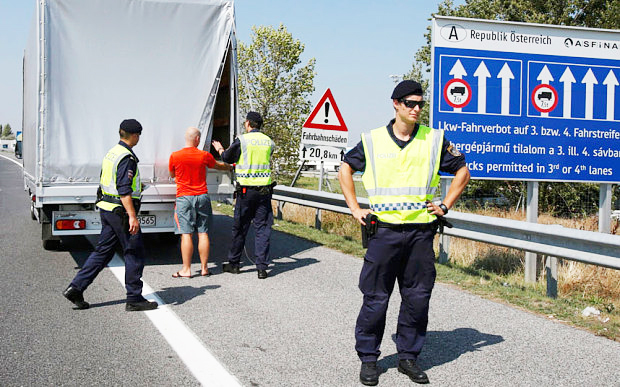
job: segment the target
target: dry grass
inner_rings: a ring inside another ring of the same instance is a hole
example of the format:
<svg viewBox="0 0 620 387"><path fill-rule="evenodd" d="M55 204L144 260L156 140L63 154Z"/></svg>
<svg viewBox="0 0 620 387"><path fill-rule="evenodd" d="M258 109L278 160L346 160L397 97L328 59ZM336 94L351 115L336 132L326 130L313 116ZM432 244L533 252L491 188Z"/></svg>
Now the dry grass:
<svg viewBox="0 0 620 387"><path fill-rule="evenodd" d="M612 304L616 309L620 309L620 271L572 261L560 259L558 263L558 294L563 295L579 295L583 298L599 298L606 304ZM522 276L524 271L524 252L515 249L511 249L463 239L451 238L450 253L450 259L459 265L487 271L501 275L517 275ZM546 214L541 214L538 221L542 224L557 224L565 227L590 231L598 231L598 217L592 217L571 219L555 218ZM512 219L521 221L525 220L525 214L488 209L476 213L482 215ZM543 260L547 257L539 257L537 266L539 275L539 282L545 282L545 266Z"/></svg>
<svg viewBox="0 0 620 387"><path fill-rule="evenodd" d="M337 213L329 211L321 211L321 229L326 232L355 240L361 240L361 236L359 223L350 215ZM316 209L289 203L284 206L283 213L283 219L289 221L312 227L315 226ZM276 213L276 204L274 201L273 205L274 213Z"/></svg>

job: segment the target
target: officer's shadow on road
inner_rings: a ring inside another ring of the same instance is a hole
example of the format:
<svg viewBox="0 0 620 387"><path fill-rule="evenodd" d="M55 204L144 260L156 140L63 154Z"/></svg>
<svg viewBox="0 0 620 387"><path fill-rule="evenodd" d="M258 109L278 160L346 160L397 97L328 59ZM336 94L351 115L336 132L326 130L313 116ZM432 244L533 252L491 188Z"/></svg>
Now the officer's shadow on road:
<svg viewBox="0 0 620 387"><path fill-rule="evenodd" d="M297 254L320 245L299 237L278 231L277 226L273 226L270 241L270 256L272 263L269 267L269 275L272 277L283 273L287 271L296 269L319 262L314 258L299 258L293 257ZM230 248L233 218L223 215L215 214L213 218L212 231L208 232L211 243L211 249L209 262L218 266L220 271L222 264L228 261L227 256ZM254 228L252 224L246 238L245 249L242 255L242 272L249 272L256 271L254 264L254 245L255 237ZM197 262L198 258L195 256L193 262Z"/></svg>
<svg viewBox="0 0 620 387"><path fill-rule="evenodd" d="M170 287L157 291L157 295L168 305L180 305L196 297L204 295L207 290L211 290L219 288L219 285L208 285L196 288L190 286ZM94 303L90 304L90 308L96 308L117 305L126 303L126 299L120 299L118 300L108 301L100 303Z"/></svg>
<svg viewBox="0 0 620 387"><path fill-rule="evenodd" d="M317 259L308 257L304 258L293 257L299 253L320 245L293 235L278 231L274 229L271 234L270 247L270 256L272 263L269 267L269 275L272 277L287 272L320 262ZM246 240L246 248L242 257L244 265L253 265L248 256L253 260L254 254L254 234L252 229L251 229Z"/></svg>
<svg viewBox="0 0 620 387"><path fill-rule="evenodd" d="M500 343L504 341L503 337L499 335L486 334L472 328L457 328L451 331L431 331L427 332L427 336L426 343L417 363L424 371L434 367L447 363L452 362L465 353L477 351L483 347ZM378 361L378 365L385 371L390 368L397 368L398 358L397 354L393 354L383 358ZM391 337L396 342L396 333Z"/></svg>
<svg viewBox="0 0 620 387"><path fill-rule="evenodd" d="M207 290L212 290L216 289L220 287L220 285L207 285L199 287L185 286L168 287L157 291L157 295L168 305L180 305L196 297L204 296Z"/></svg>

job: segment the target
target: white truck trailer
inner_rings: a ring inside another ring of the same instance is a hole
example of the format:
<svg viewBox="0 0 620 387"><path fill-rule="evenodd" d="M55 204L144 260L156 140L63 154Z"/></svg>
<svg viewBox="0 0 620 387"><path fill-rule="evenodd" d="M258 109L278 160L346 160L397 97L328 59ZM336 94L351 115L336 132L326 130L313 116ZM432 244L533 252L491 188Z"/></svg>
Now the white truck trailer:
<svg viewBox="0 0 620 387"><path fill-rule="evenodd" d="M139 159L140 175L145 186L139 218L144 233L172 233L175 185L168 172L169 155L184 146L184 132L188 126L197 126L202 132L201 149L210 150L211 139L217 139L227 146L239 128L237 88L237 71L234 5L232 1L214 0L38 0L24 57L23 132L23 156L25 188L32 198L31 216L41 224L43 248L57 249L61 236L95 234L100 233L100 217L94 205L103 155L119 140L118 129L122 119L136 118L144 128L139 144L134 149ZM229 174L211 169L208 174L208 189L213 200L224 200L232 196L233 189Z"/></svg>

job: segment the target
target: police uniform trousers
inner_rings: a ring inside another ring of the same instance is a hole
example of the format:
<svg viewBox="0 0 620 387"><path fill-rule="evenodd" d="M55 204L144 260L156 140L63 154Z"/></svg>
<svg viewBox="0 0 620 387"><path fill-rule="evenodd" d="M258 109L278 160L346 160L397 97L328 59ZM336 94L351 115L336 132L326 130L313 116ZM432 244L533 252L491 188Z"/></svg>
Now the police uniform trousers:
<svg viewBox="0 0 620 387"><path fill-rule="evenodd" d="M240 264L241 255L244 249L245 241L250 225L253 219L255 231L255 262L257 270L266 270L269 263L269 256L271 227L273 223L273 212L271 204L271 193L260 193L258 188L246 187L246 193L239 192L236 199L234 214L234 221L232 229L232 245L228 255L228 259L231 264Z"/></svg>
<svg viewBox="0 0 620 387"><path fill-rule="evenodd" d="M379 350L384 333L388 303L396 280L398 283L402 300L398 319L396 341L399 360L416 359L425 341L428 319L429 303L436 276L434 261L433 238L437 228L415 229L410 225L405 225L398 229L379 227L375 235L370 238L359 281L359 288L363 294L363 302L355 327L356 349L361 362L376 361L380 354Z"/></svg>
<svg viewBox="0 0 620 387"><path fill-rule="evenodd" d="M92 283L101 270L105 268L114 256L116 246L118 242L122 248L125 265L125 284L127 292L127 302L139 302L144 300L142 293L143 283L141 279L145 262L145 252L141 230L132 236L123 224L121 216L109 211L100 210L102 228L96 248L89 256L81 269L71 283L71 286L83 291Z"/></svg>

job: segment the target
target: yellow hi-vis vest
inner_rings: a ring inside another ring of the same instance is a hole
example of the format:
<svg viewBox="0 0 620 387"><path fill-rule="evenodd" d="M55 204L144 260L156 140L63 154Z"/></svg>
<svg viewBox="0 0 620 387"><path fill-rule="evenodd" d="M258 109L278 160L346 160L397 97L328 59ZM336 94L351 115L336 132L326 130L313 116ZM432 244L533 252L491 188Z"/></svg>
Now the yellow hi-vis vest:
<svg viewBox="0 0 620 387"><path fill-rule="evenodd" d="M104 196L103 200L96 204L100 208L109 211L113 210L121 205L120 198L116 185L117 177L117 168L120 161L127 157L134 157L132 153L122 145L118 144L109 150L103 160L102 165L100 181L100 186L103 194L117 199L113 200ZM132 180L132 198L140 200L141 195L141 183L138 168Z"/></svg>
<svg viewBox="0 0 620 387"><path fill-rule="evenodd" d="M437 130L420 125L416 136L402 150L392 139L386 127L382 127L363 134L362 139L366 161L366 166L362 179L365 188L368 194L371 210L377 215L379 220L388 223L398 224L411 223L429 223L436 219L435 215L430 215L427 211L425 202L432 199L437 190L440 178L438 174L443 137L443 130Z"/></svg>
<svg viewBox="0 0 620 387"><path fill-rule="evenodd" d="M266 186L271 184L271 168L270 163L271 157L275 144L268 136L258 131L252 131L239 136L241 151L239 159L236 165L236 178L240 185L247 186Z"/></svg>

